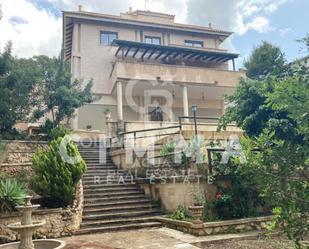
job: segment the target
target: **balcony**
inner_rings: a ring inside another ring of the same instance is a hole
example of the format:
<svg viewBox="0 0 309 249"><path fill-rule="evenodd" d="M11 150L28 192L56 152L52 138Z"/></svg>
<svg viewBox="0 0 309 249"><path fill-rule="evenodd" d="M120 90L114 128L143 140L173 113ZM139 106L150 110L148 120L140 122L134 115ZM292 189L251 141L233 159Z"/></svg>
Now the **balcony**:
<svg viewBox="0 0 309 249"><path fill-rule="evenodd" d="M117 61L112 72L111 76L113 84L112 85L111 92L116 81L139 81L143 82L144 81L160 83L188 84L188 85L193 84L196 86L208 86L228 88L235 88L241 77L245 77L245 71L232 71L216 69L206 68L191 67L179 65L171 65L148 63Z"/></svg>

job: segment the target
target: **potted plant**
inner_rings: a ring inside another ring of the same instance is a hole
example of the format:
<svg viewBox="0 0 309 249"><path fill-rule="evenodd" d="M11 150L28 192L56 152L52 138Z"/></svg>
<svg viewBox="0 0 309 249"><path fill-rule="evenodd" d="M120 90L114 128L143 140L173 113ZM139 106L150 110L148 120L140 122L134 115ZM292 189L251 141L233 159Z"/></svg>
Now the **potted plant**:
<svg viewBox="0 0 309 249"><path fill-rule="evenodd" d="M111 115L111 109L110 108L106 108L104 112L106 120L107 122L108 120L108 122L112 120Z"/></svg>
<svg viewBox="0 0 309 249"><path fill-rule="evenodd" d="M195 224L199 224L203 223L201 220L203 214L204 204L206 200L205 198L205 194L202 191L198 190L194 190L193 192L192 190L192 195L193 199L192 204L189 208L189 210L192 214L195 220L194 221Z"/></svg>
<svg viewBox="0 0 309 249"><path fill-rule="evenodd" d="M92 129L92 125L87 125L86 128L87 130L91 130Z"/></svg>

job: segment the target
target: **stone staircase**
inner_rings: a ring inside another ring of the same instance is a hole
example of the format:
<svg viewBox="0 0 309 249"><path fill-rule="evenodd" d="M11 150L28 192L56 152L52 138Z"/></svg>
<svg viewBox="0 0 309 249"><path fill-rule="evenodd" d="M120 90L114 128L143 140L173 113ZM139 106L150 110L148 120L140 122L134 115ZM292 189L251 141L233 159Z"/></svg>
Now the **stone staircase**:
<svg viewBox="0 0 309 249"><path fill-rule="evenodd" d="M108 232L118 230L133 229L160 226L159 222L155 221L155 216L160 215L160 207L149 200L145 195L138 185L134 183L131 178L126 176L124 172L117 172L117 168L113 163L107 151L106 159L104 163L100 163L99 156L99 143L94 143L86 147L79 145L79 150L87 165L87 170L83 178L84 198L84 204L83 217L81 227L77 234L82 234L102 232Z"/></svg>

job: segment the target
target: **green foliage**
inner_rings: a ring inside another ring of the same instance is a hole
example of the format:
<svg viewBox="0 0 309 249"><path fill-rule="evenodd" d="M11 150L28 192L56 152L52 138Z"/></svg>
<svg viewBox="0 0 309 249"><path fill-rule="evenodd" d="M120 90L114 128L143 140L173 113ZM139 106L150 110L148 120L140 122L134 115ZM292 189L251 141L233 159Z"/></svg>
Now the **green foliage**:
<svg viewBox="0 0 309 249"><path fill-rule="evenodd" d="M179 205L175 211L169 216L171 219L178 220L183 220L190 219L192 218L189 211L188 210L184 205Z"/></svg>
<svg viewBox="0 0 309 249"><path fill-rule="evenodd" d="M0 134L6 138L11 138L19 134L12 127L19 121L23 121L27 120L34 104L36 99L36 86L39 79L39 73L33 60L29 59L17 59L12 54L12 43L9 42L6 46L3 53L0 56L0 130Z"/></svg>
<svg viewBox="0 0 309 249"><path fill-rule="evenodd" d="M59 137L63 137L66 135L70 134L70 129L67 128L62 125L55 126L57 125L52 122L53 121L47 120L46 120L45 124L42 126L41 127L42 132L47 135L47 140L50 141L58 139Z"/></svg>
<svg viewBox="0 0 309 249"><path fill-rule="evenodd" d="M259 80L264 78L269 75L280 75L284 73L285 69L285 62L284 55L281 51L279 47L274 46L267 42L263 41L259 47L255 48L248 60L244 62L245 67L247 70L247 75L249 78Z"/></svg>
<svg viewBox="0 0 309 249"><path fill-rule="evenodd" d="M0 212L10 212L14 210L15 206L22 205L27 194L26 193L23 185L12 179L5 179L2 177L0 177Z"/></svg>
<svg viewBox="0 0 309 249"><path fill-rule="evenodd" d="M66 140L62 145L62 138L59 138L51 142L47 150L37 150L33 158L33 167L34 175L30 181L30 188L38 194L51 198L56 206L65 207L72 204L75 197L77 183L80 180L86 169L85 163L81 157L76 146L73 142ZM66 151L70 158L76 158L78 162L72 161L68 162L63 159L60 153L61 149Z"/></svg>
<svg viewBox="0 0 309 249"><path fill-rule="evenodd" d="M221 154L217 153L212 153L215 175L215 179L214 184L218 187L218 191L212 205L219 218L221 219L240 218L257 216L259 213L258 208L265 206L265 201L260 192L258 191L256 179L253 173L245 168L240 162L238 158L232 157L229 160L227 164L221 164ZM219 180L223 177L230 181L230 185L225 185Z"/></svg>
<svg viewBox="0 0 309 249"><path fill-rule="evenodd" d="M66 135L70 134L70 129L69 129L65 127L60 125L61 126L56 127L52 129L49 135L51 141L52 140L56 140L56 139L64 137Z"/></svg>
<svg viewBox="0 0 309 249"><path fill-rule="evenodd" d="M176 146L176 144L174 143L166 143L168 144L164 144L160 151L160 155L163 156L165 156L169 154L174 153Z"/></svg>
<svg viewBox="0 0 309 249"><path fill-rule="evenodd" d="M294 70L285 77L267 77L260 81L242 80L234 95L228 98L233 104L221 120L221 128L230 122L234 122L245 131L248 136L243 147L247 160L246 164L242 165L243 171L253 175L260 191L272 206L277 207L275 224L281 227L287 236L296 243L297 248L301 248L300 241L304 239L309 230L309 186L308 182L309 152L309 70L305 66L298 70Z"/></svg>
<svg viewBox="0 0 309 249"><path fill-rule="evenodd" d="M65 62L62 56L58 58L50 58L46 56L37 56L33 58L42 75L42 83L40 87L40 94L43 100L37 107L34 113L35 118L40 118L46 113L52 113L52 122L58 126L63 120L68 120L74 116L75 109L80 107L87 103L90 103L95 100L91 92L92 85L92 81L88 82L83 88L81 82L77 80L72 81L71 77L69 64Z"/></svg>

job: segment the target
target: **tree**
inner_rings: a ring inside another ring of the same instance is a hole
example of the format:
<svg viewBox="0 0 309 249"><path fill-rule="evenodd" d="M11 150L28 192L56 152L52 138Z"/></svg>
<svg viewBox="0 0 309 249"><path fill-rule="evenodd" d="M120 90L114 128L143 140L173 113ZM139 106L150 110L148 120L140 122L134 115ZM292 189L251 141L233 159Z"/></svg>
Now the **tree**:
<svg viewBox="0 0 309 249"><path fill-rule="evenodd" d="M244 65L247 71L247 76L252 79L258 80L263 79L268 75L280 75L284 72L285 66L285 62L284 53L281 52L280 48L272 45L264 40L261 45L255 48L249 58L249 59L244 62Z"/></svg>
<svg viewBox="0 0 309 249"><path fill-rule="evenodd" d="M45 197L49 197L54 205L57 206L65 207L73 203L75 196L77 184L86 170L86 165L80 155L74 142L66 140L68 138L59 138L51 142L47 150L38 149L33 158L33 169L34 173L30 180L30 186L36 193ZM78 160L75 162L74 160L71 162L63 158L60 152L61 148L66 152L68 156Z"/></svg>
<svg viewBox="0 0 309 249"><path fill-rule="evenodd" d="M1 90L0 93L0 132L2 135L10 133L14 130L13 127L18 121L24 121L28 119L31 110L34 103L36 86L39 80L39 73L33 60L29 59L17 59L12 54L12 43L8 42L2 54L0 54L0 86Z"/></svg>
<svg viewBox="0 0 309 249"><path fill-rule="evenodd" d="M309 152L309 76L308 68L303 68L298 71L294 71L292 75L267 76L262 80L242 79L233 96L228 97L232 104L220 121L220 128L225 127L229 122L234 122L245 131L246 137L244 145L247 161L246 165L238 165L245 171L251 172L256 177L256 181L263 194L275 208L275 225L280 226L290 239L294 241L297 247L301 248L301 242L309 230Z"/></svg>
<svg viewBox="0 0 309 249"><path fill-rule="evenodd" d="M85 104L93 102L95 98L93 96L91 92L92 85L92 81L89 81L82 89L82 82L76 80L72 81L69 64L64 61L62 55L58 58L50 58L46 56L37 56L33 58L36 62L37 66L40 70L43 79L40 87L41 89L41 105L35 111L34 117L37 118L41 117L47 113L51 113L52 117L52 121L55 126L59 125L62 121L71 119L74 115L75 110Z"/></svg>

